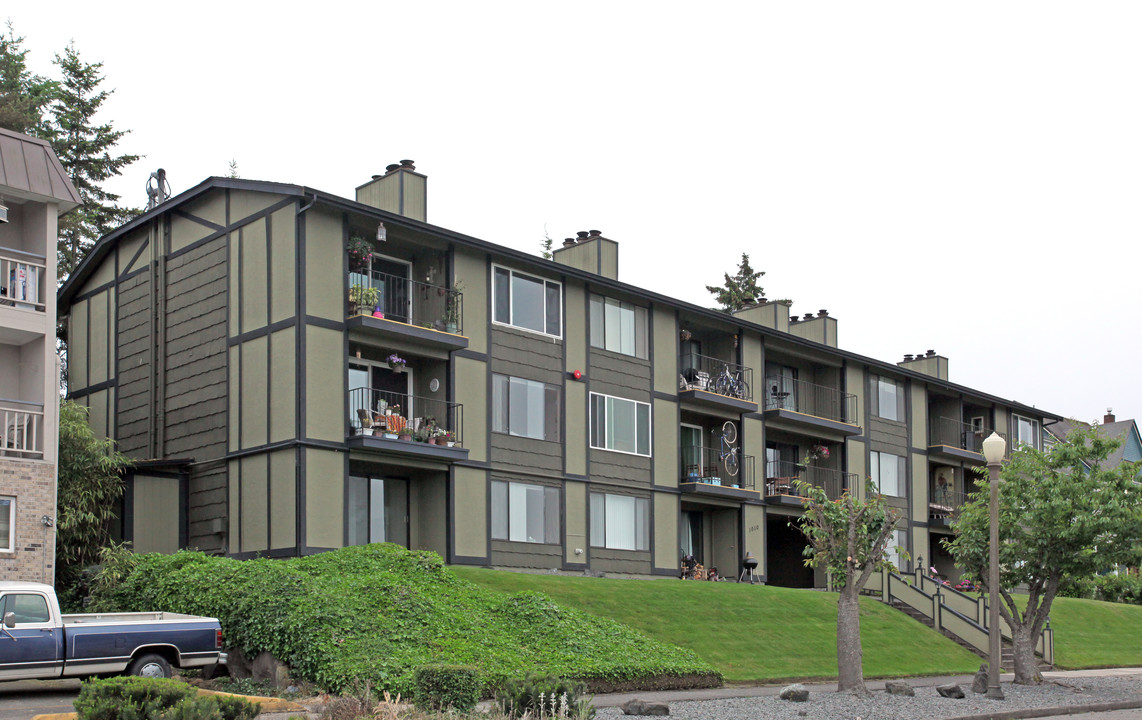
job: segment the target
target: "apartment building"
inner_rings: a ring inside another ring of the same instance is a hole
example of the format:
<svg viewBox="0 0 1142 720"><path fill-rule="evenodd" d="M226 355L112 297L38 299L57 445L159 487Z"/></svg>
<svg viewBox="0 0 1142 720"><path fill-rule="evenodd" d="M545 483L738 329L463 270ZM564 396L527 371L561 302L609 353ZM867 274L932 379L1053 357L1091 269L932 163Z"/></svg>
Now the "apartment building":
<svg viewBox="0 0 1142 720"><path fill-rule="evenodd" d="M591 230L567 240L550 261L427 223L426 177L404 160L357 188L354 200L297 185L211 177L104 238L60 291L60 311L70 325L69 395L90 406L93 426L136 460L123 510L124 534L140 550L198 549L238 557L305 555L350 544L385 541L438 552L450 563L526 569L676 577L683 554L736 579L747 551L759 559L759 575L769 583L805 587L824 582L802 565L803 539L789 524L803 511L795 479L811 481L837 495L869 475L905 516L894 543L952 576L951 562L938 543L975 467L983 464L978 442L993 430L1036 444L1043 426L1058 416L949 382L947 359L930 351L890 364L838 349L836 319L823 311L797 318L784 303L763 303L729 315L619 282L619 243Z"/></svg>
<svg viewBox="0 0 1142 720"><path fill-rule="evenodd" d="M59 368L55 345L57 219L81 204L79 196L47 142L0 128L0 579L52 582L54 578Z"/></svg>

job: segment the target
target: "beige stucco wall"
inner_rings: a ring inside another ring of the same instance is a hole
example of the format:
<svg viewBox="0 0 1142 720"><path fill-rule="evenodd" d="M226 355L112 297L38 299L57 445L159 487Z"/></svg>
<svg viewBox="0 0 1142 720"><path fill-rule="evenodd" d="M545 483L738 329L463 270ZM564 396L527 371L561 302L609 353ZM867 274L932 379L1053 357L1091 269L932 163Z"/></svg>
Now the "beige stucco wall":
<svg viewBox="0 0 1142 720"><path fill-rule="evenodd" d="M457 467L454 471L454 506L456 510L454 518L454 550L457 555L464 557L487 557L489 551L487 540L489 530L487 526L487 473L482 469Z"/></svg>

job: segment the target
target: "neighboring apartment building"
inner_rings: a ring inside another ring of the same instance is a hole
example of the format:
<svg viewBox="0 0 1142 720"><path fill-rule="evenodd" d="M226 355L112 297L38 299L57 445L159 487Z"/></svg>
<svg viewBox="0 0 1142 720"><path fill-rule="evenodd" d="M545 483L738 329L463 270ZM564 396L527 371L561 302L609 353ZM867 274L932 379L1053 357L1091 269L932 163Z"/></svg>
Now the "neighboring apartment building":
<svg viewBox="0 0 1142 720"><path fill-rule="evenodd" d="M59 388L59 368L56 350L56 255L58 218L80 205L80 198L47 142L0 128L0 579L53 583L54 569Z"/></svg>
<svg viewBox="0 0 1142 720"><path fill-rule="evenodd" d="M290 556L379 540L440 552L449 563L677 577L683 553L736 578L747 550L761 561L759 573L774 585L813 586L824 579L803 567L802 538L788 523L802 512L794 478L812 480L836 495L870 474L906 517L894 542L952 575L950 559L937 546L974 466L984 463L977 443L993 429L1038 445L1041 426L1057 416L948 382L947 359L929 352L893 365L837 349L837 321L823 311L797 320L783 303L764 303L731 316L618 282L618 244L593 230L565 242L552 261L426 224L426 178L407 160L358 188L355 201L296 185L213 177L105 237L60 291L60 311L70 322L70 395L90 407L93 426L137 460L123 511L125 536L141 551L191 547L237 557ZM453 446L396 439L381 434L431 422L459 441ZM736 431L737 474L723 460L722 430L728 421ZM385 239L359 264L346 250L356 237ZM357 284L376 289L365 308L346 306Z"/></svg>

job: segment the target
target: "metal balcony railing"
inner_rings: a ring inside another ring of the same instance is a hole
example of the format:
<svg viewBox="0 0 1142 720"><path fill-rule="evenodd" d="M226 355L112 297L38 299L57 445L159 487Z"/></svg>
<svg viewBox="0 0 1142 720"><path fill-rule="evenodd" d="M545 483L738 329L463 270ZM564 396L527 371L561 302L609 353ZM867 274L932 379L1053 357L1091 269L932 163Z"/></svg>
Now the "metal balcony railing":
<svg viewBox="0 0 1142 720"><path fill-rule="evenodd" d="M691 353L685 353L679 356L680 390L701 390L746 401L753 402L752 385L752 368L712 357Z"/></svg>
<svg viewBox="0 0 1142 720"><path fill-rule="evenodd" d="M949 490L942 490L937 486L930 488L929 501L929 520L939 520L950 519L969 498L966 493Z"/></svg>
<svg viewBox="0 0 1142 720"><path fill-rule="evenodd" d="M46 310L45 297L46 262L44 257L8 248L0 248L0 306L11 306L43 312Z"/></svg>
<svg viewBox="0 0 1142 720"><path fill-rule="evenodd" d="M971 424L961 422L953 418L941 417L933 417L930 424L930 445L943 445L977 453L982 453L982 441L988 437L993 431L989 428L974 428Z"/></svg>
<svg viewBox="0 0 1142 720"><path fill-rule="evenodd" d="M0 456L31 458L43 458L43 447L44 412L42 404L14 400L0 399Z"/></svg>
<svg viewBox="0 0 1142 720"><path fill-rule="evenodd" d="M834 500L840 498L845 489L852 487L856 479L856 474L800 463L773 460L766 463L766 496L785 495L803 497L803 493L793 481L800 480L824 488L828 498Z"/></svg>
<svg viewBox="0 0 1142 720"><path fill-rule="evenodd" d="M430 329L456 334L463 334L463 293L457 290L415 281L406 278L373 271L367 275L355 273L351 275L350 306L356 305L355 314L374 315L378 313L386 319ZM370 290L375 290L375 303L369 298Z"/></svg>
<svg viewBox="0 0 1142 720"><path fill-rule="evenodd" d="M766 376L764 410L788 410L839 422L856 423L856 396L836 389L782 376Z"/></svg>
<svg viewBox="0 0 1142 720"><path fill-rule="evenodd" d="M460 444L463 438L463 405L405 394L358 388L349 392L350 424L350 434L358 434L365 429L371 429L376 436L385 432L398 433L406 430L415 435L420 431L437 430L452 434L450 440L439 433L436 444L450 441Z"/></svg>
<svg viewBox="0 0 1142 720"><path fill-rule="evenodd" d="M741 454L737 447L737 473L732 475L733 461L729 461L721 456L721 448L689 445L681 447L681 456L682 482L696 482L749 489L755 489L755 456Z"/></svg>

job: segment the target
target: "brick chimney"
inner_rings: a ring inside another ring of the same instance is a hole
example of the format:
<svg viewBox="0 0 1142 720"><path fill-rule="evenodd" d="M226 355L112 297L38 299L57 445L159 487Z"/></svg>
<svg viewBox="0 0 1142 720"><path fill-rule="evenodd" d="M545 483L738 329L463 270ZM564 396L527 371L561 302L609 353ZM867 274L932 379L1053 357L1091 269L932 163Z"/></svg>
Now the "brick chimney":
<svg viewBox="0 0 1142 720"><path fill-rule="evenodd" d="M1113 408L1108 408L1103 420L1103 424L1110 424L1116 421L1115 415L1113 413Z"/></svg>
<svg viewBox="0 0 1142 720"><path fill-rule="evenodd" d="M387 165L384 175L374 175L370 181L356 188L356 200L361 203L411 218L426 223L426 176L415 171L415 166L412 160L402 160L398 163Z"/></svg>

